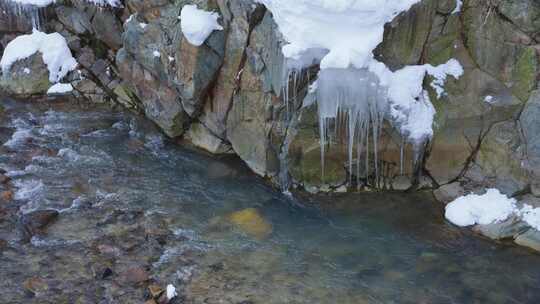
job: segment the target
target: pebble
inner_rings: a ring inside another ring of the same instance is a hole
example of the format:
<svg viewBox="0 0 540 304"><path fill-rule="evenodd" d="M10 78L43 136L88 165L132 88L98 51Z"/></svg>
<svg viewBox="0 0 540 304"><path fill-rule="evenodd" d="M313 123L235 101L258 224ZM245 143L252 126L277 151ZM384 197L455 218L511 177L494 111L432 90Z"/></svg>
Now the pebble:
<svg viewBox="0 0 540 304"><path fill-rule="evenodd" d="M8 190L0 193L0 199L4 201L5 202L9 202L13 200L14 195L13 191L9 190Z"/></svg>
<svg viewBox="0 0 540 304"><path fill-rule="evenodd" d="M46 282L42 279L38 277L34 277L27 279L23 284L24 289L34 294L48 290L48 286Z"/></svg>
<svg viewBox="0 0 540 304"><path fill-rule="evenodd" d="M149 280L149 275L147 271L143 268L141 267L133 267L128 269L120 274L119 282L123 284L130 285L139 285L137 284L143 283Z"/></svg>
<svg viewBox="0 0 540 304"><path fill-rule="evenodd" d="M0 173L0 184L7 184L11 179L11 178L5 175Z"/></svg>
<svg viewBox="0 0 540 304"><path fill-rule="evenodd" d="M21 217L21 221L24 231L31 236L43 232L44 229L57 219L59 212L55 210L37 210L24 215Z"/></svg>
<svg viewBox="0 0 540 304"><path fill-rule="evenodd" d="M163 294L164 290L164 289L157 285L153 284L152 284L148 286L148 288L149 292L152 298L156 299L160 297Z"/></svg>

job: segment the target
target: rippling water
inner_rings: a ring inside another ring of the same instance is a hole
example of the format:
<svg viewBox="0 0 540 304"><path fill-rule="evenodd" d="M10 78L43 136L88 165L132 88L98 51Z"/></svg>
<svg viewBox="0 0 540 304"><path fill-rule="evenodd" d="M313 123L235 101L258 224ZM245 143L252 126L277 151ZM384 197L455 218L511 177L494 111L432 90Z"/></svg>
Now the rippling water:
<svg viewBox="0 0 540 304"><path fill-rule="evenodd" d="M522 248L492 242L453 227L443 220L441 207L427 194L376 194L321 196L295 195L295 199L284 196L255 176L233 157L216 158L178 146L164 138L150 123L130 114L97 107L88 108L60 102L26 103L2 100L6 113L0 115L0 165L12 179L14 199L0 215L0 239L8 243L5 249L0 248L0 290L5 303L144 303L146 284L153 283L163 286L170 283L177 285L184 303L540 303L540 256ZM26 243L18 229L17 218L33 211L52 208L60 211L59 218L42 234L34 236ZM122 273L134 266L145 268L149 275L148 283L133 285L122 283ZM39 277L48 288L29 294L26 281ZM234 221L243 216L257 217L246 226ZM111 269L112 276L101 275L104 269Z"/></svg>

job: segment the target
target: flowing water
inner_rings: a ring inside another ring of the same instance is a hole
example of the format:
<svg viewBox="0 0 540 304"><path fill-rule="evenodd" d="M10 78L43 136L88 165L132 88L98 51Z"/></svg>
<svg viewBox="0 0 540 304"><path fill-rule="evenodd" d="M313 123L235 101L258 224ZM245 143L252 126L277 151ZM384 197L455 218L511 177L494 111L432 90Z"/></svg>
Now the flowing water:
<svg viewBox="0 0 540 304"><path fill-rule="evenodd" d="M13 192L13 200L0 200L0 303L144 303L148 298L147 285L176 285L179 295L173 303L540 303L540 256L525 249L486 240L454 227L444 221L441 207L427 194L362 194L327 196L306 196L298 193L294 200L273 189L233 158L216 158L170 143L147 122L133 115L98 107L85 107L65 102L41 102L26 103L3 99L4 114L0 114L0 166L12 180L0 190ZM25 238L20 218L42 209L59 209L59 218L40 233Z"/></svg>

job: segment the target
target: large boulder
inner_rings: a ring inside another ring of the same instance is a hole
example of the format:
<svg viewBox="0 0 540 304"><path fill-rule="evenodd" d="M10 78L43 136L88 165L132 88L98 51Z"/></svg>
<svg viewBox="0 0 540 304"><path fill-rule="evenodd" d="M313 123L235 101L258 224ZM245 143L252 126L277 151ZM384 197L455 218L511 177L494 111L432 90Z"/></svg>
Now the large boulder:
<svg viewBox="0 0 540 304"><path fill-rule="evenodd" d="M49 72L47 67L43 61L42 56L39 52L27 58L16 62L15 62L6 73L0 73L0 92L2 91L13 96L25 97L37 95L44 95L51 85L49 78Z"/></svg>
<svg viewBox="0 0 540 304"><path fill-rule="evenodd" d="M231 109L227 118L227 137L236 153L246 162L251 169L261 175L274 176L279 173L279 146L273 145L272 137L274 130L283 130L286 128L275 128L275 125L280 123L280 110L284 108L282 102L278 97L281 85L274 84L281 82L281 74L276 73L274 69L279 69L283 64L283 58L280 51L281 36L270 14L266 13L263 19L252 31L249 45L246 50L245 65L238 76L238 92L234 95ZM276 139L278 145L283 141Z"/></svg>

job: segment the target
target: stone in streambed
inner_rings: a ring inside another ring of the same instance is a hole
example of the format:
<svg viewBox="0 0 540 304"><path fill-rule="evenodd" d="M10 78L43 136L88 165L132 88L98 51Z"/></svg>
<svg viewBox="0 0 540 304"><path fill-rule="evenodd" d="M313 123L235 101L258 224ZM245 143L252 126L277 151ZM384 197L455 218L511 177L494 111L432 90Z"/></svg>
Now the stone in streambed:
<svg viewBox="0 0 540 304"><path fill-rule="evenodd" d="M132 267L121 273L119 277L119 283L123 284L124 285L137 285L145 282L149 280L150 277L148 273L144 268L140 267Z"/></svg>
<svg viewBox="0 0 540 304"><path fill-rule="evenodd" d="M6 184L12 179L9 177L4 174L0 173L0 184Z"/></svg>
<svg viewBox="0 0 540 304"><path fill-rule="evenodd" d="M9 202L13 200L14 195L13 191L9 190L8 190L0 193L0 200L5 202Z"/></svg>
<svg viewBox="0 0 540 304"><path fill-rule="evenodd" d="M164 293L164 289L159 286L159 285L152 284L148 286L148 290L150 295L153 299L157 299Z"/></svg>
<svg viewBox="0 0 540 304"><path fill-rule="evenodd" d="M31 236L42 232L51 224L58 218L59 212L55 210L37 210L39 211L34 211L24 215L21 217L20 222L24 231L27 235L27 236Z"/></svg>
<svg viewBox="0 0 540 304"><path fill-rule="evenodd" d="M48 290L48 284L42 279L38 277L34 277L27 279L23 284L24 289L27 291L33 293L31 294L36 294Z"/></svg>
<svg viewBox="0 0 540 304"><path fill-rule="evenodd" d="M233 225L247 234L257 239L264 239L268 237L272 232L272 227L271 223L266 220L260 213L257 209L253 208L248 208L243 210L235 212L229 215L228 219Z"/></svg>
<svg viewBox="0 0 540 304"><path fill-rule="evenodd" d="M540 231L533 229L529 229L529 230L520 235L515 238L515 243L522 246L528 247L537 251L540 251Z"/></svg>

